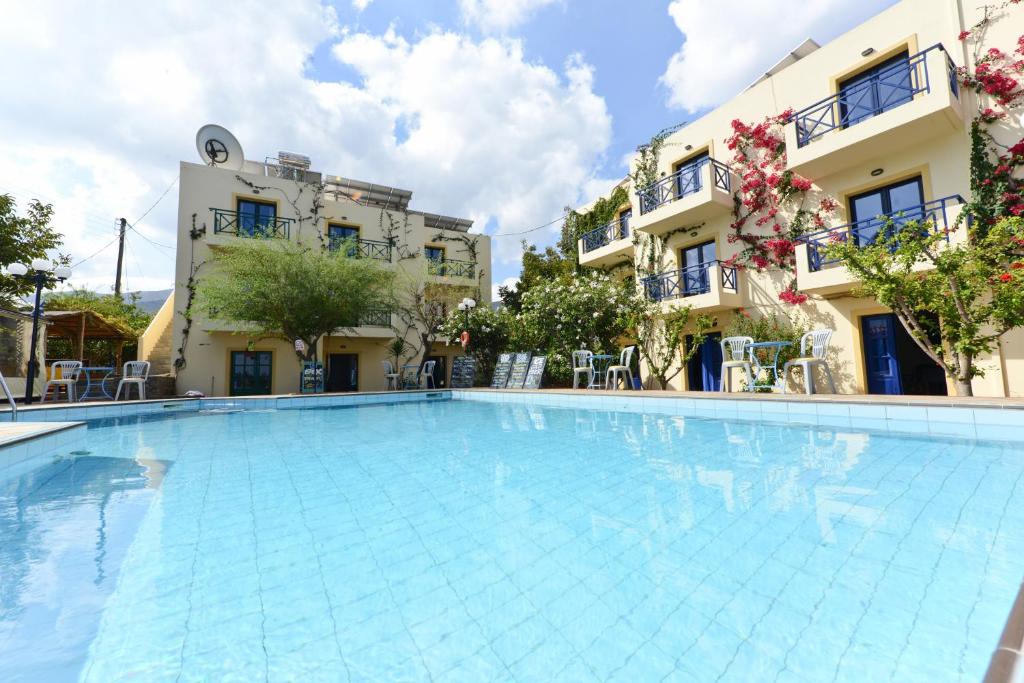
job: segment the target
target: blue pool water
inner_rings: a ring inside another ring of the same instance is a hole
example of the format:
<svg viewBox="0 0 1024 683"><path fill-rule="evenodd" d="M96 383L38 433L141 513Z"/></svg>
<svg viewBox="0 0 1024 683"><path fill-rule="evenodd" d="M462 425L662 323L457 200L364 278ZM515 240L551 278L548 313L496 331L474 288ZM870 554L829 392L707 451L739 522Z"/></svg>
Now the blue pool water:
<svg viewBox="0 0 1024 683"><path fill-rule="evenodd" d="M4 681L349 681L956 681L981 679L1024 572L1024 458L1019 446L630 413L448 401L337 409L191 414L93 423L82 450L0 483L0 679Z"/></svg>

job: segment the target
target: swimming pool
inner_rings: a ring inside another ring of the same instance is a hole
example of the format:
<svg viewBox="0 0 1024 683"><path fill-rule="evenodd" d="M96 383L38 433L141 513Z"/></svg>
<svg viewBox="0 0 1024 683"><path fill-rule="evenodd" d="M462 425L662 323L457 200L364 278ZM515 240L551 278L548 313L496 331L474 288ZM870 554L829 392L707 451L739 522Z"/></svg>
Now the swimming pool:
<svg viewBox="0 0 1024 683"><path fill-rule="evenodd" d="M437 400L344 408L191 412L91 422L84 445L0 483L0 680L439 680L693 681L980 680L1024 573L1024 462L1020 444L889 434L842 427L796 426L633 412Z"/></svg>

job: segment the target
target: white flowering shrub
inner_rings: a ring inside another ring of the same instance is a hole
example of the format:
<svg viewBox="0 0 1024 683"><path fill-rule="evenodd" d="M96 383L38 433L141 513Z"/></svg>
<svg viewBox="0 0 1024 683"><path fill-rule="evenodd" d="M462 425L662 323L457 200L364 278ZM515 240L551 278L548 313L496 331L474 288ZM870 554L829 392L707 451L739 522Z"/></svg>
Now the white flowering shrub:
<svg viewBox="0 0 1024 683"><path fill-rule="evenodd" d="M507 351L528 351L547 356L546 385L565 385L571 383L572 350L587 349L597 353L617 354L629 328L628 322L642 304L631 285L625 285L602 273L591 272L536 285L522 294L522 312L515 313L505 310L476 309L471 313L467 329L465 315L457 311L450 314L444 324L442 337L456 344L463 329L470 331L470 353L478 359L478 383L488 383L497 354Z"/></svg>

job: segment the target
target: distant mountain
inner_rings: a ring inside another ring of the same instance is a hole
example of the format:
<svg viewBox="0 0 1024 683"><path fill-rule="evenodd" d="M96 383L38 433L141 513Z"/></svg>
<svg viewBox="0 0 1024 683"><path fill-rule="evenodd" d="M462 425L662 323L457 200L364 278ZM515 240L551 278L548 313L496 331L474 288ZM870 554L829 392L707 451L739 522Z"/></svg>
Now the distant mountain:
<svg viewBox="0 0 1024 683"><path fill-rule="evenodd" d="M155 313L161 307L168 296L174 290L170 289L164 290L142 291L136 293L140 296L138 303L139 308L149 313ZM122 296L128 301L128 292Z"/></svg>

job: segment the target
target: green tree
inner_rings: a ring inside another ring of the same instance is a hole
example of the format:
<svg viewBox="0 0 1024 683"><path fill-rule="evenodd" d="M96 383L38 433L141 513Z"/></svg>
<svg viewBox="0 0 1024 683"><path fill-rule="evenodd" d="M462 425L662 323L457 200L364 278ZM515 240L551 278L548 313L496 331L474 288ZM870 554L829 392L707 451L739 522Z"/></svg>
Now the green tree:
<svg viewBox="0 0 1024 683"><path fill-rule="evenodd" d="M467 315L459 310L450 311L443 324L441 334L442 338L451 343L460 343L460 335L465 330L471 335L467 353L477 360L477 383L488 383L499 353L515 350L514 331L517 326L517 315L509 309L494 310L485 306L479 306L468 315L469 326L466 325Z"/></svg>
<svg viewBox="0 0 1024 683"><path fill-rule="evenodd" d="M639 298L631 312L629 324L636 338L638 352L646 362L650 374L661 389L667 389L669 384L695 356L704 340L707 332L714 325L714 320L709 316L702 314L693 316L691 306L682 306L662 315L660 303Z"/></svg>
<svg viewBox="0 0 1024 683"><path fill-rule="evenodd" d="M978 356L992 351L998 339L1009 330L1024 325L1024 218L1004 218L983 232L971 230L965 243L947 245L948 231L935 231L933 224L913 221L897 226L890 222L873 244L859 245L850 240L837 240L828 247L829 255L842 260L853 276L862 281L861 290L892 310L921 349L938 364L955 384L958 396L972 396L971 379L984 373L975 363Z"/></svg>
<svg viewBox="0 0 1024 683"><path fill-rule="evenodd" d="M16 210L16 203L10 195L0 193L0 266L5 267L13 263L28 263L37 258L47 258L47 251L59 249L62 245L62 235L54 230L49 224L54 212L52 205L33 200L28 204L27 215L19 216ZM34 285L28 281L7 275L0 275L0 304L10 306L14 305L16 301L34 291ZM70 262L68 256L60 255L57 260L61 264L66 265Z"/></svg>
<svg viewBox="0 0 1024 683"><path fill-rule="evenodd" d="M434 343L442 338L445 321L451 311L455 311L463 298L469 297L479 299L479 289L471 286L453 285L440 283L408 281L398 287L396 299L396 314L401 324L396 331L405 339L415 338L419 343L409 343L409 357L420 355L420 368L426 363L432 353Z"/></svg>
<svg viewBox="0 0 1024 683"><path fill-rule="evenodd" d="M347 257L350 250L343 248L333 251L306 248L295 244L258 240L246 240L218 249L212 260L213 272L202 280L198 287L198 309L212 319L240 323L250 327L256 335L289 341L302 340L306 350L296 352L301 360L313 360L320 337L336 330L357 326L361 318L379 308L392 306L393 273L373 259Z"/></svg>

